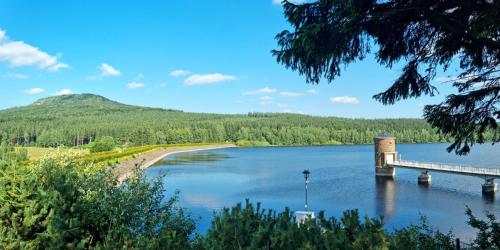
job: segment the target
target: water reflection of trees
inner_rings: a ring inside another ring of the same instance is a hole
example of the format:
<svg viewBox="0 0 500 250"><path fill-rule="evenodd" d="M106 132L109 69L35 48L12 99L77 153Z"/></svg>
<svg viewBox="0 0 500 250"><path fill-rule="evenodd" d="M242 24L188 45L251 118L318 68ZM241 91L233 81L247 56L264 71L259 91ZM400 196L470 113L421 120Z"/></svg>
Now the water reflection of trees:
<svg viewBox="0 0 500 250"><path fill-rule="evenodd" d="M396 206L396 200L395 202L396 197L397 187L394 179L390 177L376 177L375 203L376 211L377 215L382 215L387 218L391 218L395 214Z"/></svg>
<svg viewBox="0 0 500 250"><path fill-rule="evenodd" d="M220 161L231 157L223 153L207 152L196 152L194 153L189 153L175 154L170 158L166 158L154 164L154 165L158 166L163 165L163 166L167 165L171 166L172 165L177 165L197 163L208 162L213 162Z"/></svg>

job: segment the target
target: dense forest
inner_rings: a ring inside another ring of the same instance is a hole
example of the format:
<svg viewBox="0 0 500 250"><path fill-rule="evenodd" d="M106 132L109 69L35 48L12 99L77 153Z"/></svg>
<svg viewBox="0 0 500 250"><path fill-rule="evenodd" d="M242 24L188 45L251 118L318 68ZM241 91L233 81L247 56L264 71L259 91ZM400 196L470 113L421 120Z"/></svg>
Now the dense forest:
<svg viewBox="0 0 500 250"><path fill-rule="evenodd" d="M351 119L331 117L319 117L297 114L275 113L250 113L246 115L230 115L182 112L182 111L126 105L93 94L77 94L71 95L55 96L41 99L28 106L12 108L0 111L0 141L7 140L16 145L51 147L62 145L69 146L78 146L88 144L106 136L111 136L117 144L126 145L232 142L239 143L252 143L278 145L371 144L374 137L383 131L393 134L400 143L421 143L448 142L450 138L436 132L424 120L416 119Z"/></svg>

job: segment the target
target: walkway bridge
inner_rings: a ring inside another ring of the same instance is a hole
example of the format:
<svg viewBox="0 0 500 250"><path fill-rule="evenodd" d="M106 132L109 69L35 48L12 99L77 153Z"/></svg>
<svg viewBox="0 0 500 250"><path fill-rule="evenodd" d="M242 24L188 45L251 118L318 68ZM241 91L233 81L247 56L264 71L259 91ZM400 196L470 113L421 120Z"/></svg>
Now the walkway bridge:
<svg viewBox="0 0 500 250"><path fill-rule="evenodd" d="M418 184L431 184L431 176L428 172L438 172L473 176L482 178L486 181L482 186L483 193L495 193L497 190L497 185L494 181L494 179L500 179L500 168L484 168L465 166L461 166L445 164L415 161L411 161L398 159L398 153L396 150L395 138L386 134L382 134L374 139L375 145L375 170L376 176L395 177L395 168L402 168L419 170L421 173L418 177Z"/></svg>
<svg viewBox="0 0 500 250"><path fill-rule="evenodd" d="M403 160L399 160L391 163L387 163L387 167L393 167L413 169L424 171L428 171L450 173L473 176L479 177L485 179L493 179L500 178L500 169L482 168L473 167L467 166L458 166L445 164L414 161Z"/></svg>

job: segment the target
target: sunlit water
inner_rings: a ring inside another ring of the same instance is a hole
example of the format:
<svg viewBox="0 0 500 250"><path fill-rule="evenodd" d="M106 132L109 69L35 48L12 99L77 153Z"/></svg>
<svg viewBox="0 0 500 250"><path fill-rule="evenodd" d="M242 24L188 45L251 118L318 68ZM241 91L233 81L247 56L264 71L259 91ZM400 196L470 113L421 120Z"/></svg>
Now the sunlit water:
<svg viewBox="0 0 500 250"><path fill-rule="evenodd" d="M159 162L145 171L147 176L151 178L166 173L163 181L169 196L179 189L181 206L189 209L198 221L197 228L202 234L209 226L213 212L248 199L261 202L264 208L273 208L281 211L285 206L295 210L303 210L304 200L304 182L302 170L308 168L311 172L309 188L309 208L316 211L324 210L328 216L339 216L345 209L358 209L360 213L372 217L383 216L388 230L417 223L422 215L426 216L431 225L445 231L452 229L457 236L468 240L475 233L466 223L465 209L467 204L476 214L481 215L486 210L500 217L500 198L483 197L481 190L482 179L475 177L438 173L432 173L432 183L430 187L424 187L417 184L418 171L413 170L397 169L395 180L374 178L374 151L372 145L356 145L351 146L294 147L234 148L174 154ZM414 160L495 168L500 168L500 146L482 145L473 147L472 153L465 158L446 153L444 144L420 145L397 145L397 149L406 160Z"/></svg>

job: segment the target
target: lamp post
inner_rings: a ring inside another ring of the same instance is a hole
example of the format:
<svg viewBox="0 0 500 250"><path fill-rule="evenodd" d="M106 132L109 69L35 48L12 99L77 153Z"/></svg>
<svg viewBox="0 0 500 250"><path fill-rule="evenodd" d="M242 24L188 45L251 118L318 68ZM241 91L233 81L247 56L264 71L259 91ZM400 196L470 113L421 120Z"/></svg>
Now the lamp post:
<svg viewBox="0 0 500 250"><path fill-rule="evenodd" d="M309 180L308 180L310 173L311 172L307 169L306 169L301 173L304 175L305 181L305 211L308 211L308 186Z"/></svg>

